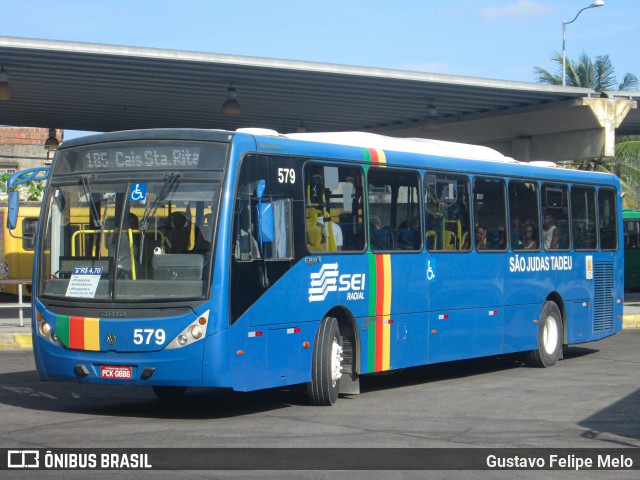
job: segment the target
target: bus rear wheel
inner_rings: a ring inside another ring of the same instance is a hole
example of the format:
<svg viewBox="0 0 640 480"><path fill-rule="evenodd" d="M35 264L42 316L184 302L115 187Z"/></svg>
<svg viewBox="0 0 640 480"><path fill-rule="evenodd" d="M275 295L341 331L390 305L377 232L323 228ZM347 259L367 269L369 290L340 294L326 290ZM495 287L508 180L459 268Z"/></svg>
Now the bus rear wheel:
<svg viewBox="0 0 640 480"><path fill-rule="evenodd" d="M184 397L186 393L187 387L158 386L152 386L155 395L161 400L169 402L175 402L180 400Z"/></svg>
<svg viewBox="0 0 640 480"><path fill-rule="evenodd" d="M563 325L562 316L558 307L554 301L547 301L543 306L539 321L538 332L538 347L527 355L525 361L528 365L536 367L545 368L553 366L557 363L561 356L563 340Z"/></svg>
<svg viewBox="0 0 640 480"><path fill-rule="evenodd" d="M325 317L321 322L316 337L312 357L312 363L311 380L307 385L308 396L311 404L321 406L329 406L334 404L338 398L340 381L343 371L343 344L338 325L337 319L330 317Z"/></svg>

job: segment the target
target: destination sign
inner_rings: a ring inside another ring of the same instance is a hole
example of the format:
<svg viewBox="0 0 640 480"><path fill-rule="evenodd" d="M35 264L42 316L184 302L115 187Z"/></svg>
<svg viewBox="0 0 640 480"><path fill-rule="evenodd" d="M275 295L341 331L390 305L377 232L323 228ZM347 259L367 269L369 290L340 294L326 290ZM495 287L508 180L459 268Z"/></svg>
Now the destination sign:
<svg viewBox="0 0 640 480"><path fill-rule="evenodd" d="M149 169L166 168L197 168L200 160L200 148L194 147L190 148L141 148L116 150L112 149L88 151L83 154L83 169L90 170L151 168Z"/></svg>
<svg viewBox="0 0 640 480"><path fill-rule="evenodd" d="M118 145L111 144L107 145L103 144L60 151L54 165L55 173L87 172L92 173L114 171L147 170L165 170L222 169L225 163L227 148L226 144L210 142L186 143L162 142L124 142Z"/></svg>

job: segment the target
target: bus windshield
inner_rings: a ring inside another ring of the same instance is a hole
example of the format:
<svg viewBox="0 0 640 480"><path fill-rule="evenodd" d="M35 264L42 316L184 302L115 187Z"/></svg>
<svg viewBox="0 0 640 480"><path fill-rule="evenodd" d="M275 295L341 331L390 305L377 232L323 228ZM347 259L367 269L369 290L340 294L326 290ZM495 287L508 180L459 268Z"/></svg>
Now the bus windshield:
<svg viewBox="0 0 640 480"><path fill-rule="evenodd" d="M40 252L40 290L44 297L110 302L115 301L173 301L186 298L202 298L207 297L212 258L212 243L220 183L210 179L206 182L178 172L152 175L145 181L122 180L105 174L76 176L52 181L44 215L44 235Z"/></svg>

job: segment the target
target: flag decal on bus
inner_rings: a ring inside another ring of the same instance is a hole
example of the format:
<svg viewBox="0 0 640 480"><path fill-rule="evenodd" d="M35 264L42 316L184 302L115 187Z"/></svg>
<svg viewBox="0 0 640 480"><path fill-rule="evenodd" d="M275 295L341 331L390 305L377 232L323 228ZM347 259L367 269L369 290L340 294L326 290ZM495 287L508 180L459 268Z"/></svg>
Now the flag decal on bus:
<svg viewBox="0 0 640 480"><path fill-rule="evenodd" d="M382 255L369 255L369 273L371 288L368 313L374 321L370 322L367 329L367 334L363 339L362 373L385 371L391 369L391 329L394 322L391 318L392 276L391 255L386 254Z"/></svg>
<svg viewBox="0 0 640 480"><path fill-rule="evenodd" d="M61 342L68 348L77 350L100 351L100 318L89 318L72 316L58 315L56 319L56 333Z"/></svg>

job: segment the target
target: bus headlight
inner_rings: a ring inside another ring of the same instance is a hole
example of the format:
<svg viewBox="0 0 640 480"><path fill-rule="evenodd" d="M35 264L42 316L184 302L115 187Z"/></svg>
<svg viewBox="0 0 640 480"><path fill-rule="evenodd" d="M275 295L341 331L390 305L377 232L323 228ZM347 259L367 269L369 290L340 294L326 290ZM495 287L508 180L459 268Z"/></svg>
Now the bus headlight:
<svg viewBox="0 0 640 480"><path fill-rule="evenodd" d="M192 337L196 340L200 339L202 337L203 333L202 327L199 325L193 325L190 329L190 333Z"/></svg>
<svg viewBox="0 0 640 480"><path fill-rule="evenodd" d="M40 329L41 335L45 336L49 336L52 331L52 329L49 323L45 322L44 321L41 325Z"/></svg>
<svg viewBox="0 0 640 480"><path fill-rule="evenodd" d="M174 349L181 348L196 342L202 339L206 336L206 333L210 311L207 310L175 337L172 341L168 343L165 349Z"/></svg>
<svg viewBox="0 0 640 480"><path fill-rule="evenodd" d="M59 346L63 345L54 331L52 327L48 322L44 321L39 321L38 330L38 334L49 342Z"/></svg>

